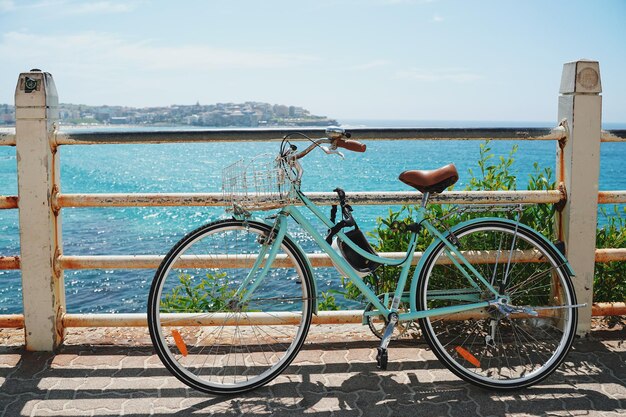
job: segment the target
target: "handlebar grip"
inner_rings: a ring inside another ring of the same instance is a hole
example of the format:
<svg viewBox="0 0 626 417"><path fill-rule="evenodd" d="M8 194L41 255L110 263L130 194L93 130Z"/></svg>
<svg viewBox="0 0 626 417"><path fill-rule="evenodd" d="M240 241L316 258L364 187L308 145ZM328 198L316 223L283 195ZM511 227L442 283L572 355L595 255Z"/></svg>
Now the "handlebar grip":
<svg viewBox="0 0 626 417"><path fill-rule="evenodd" d="M337 147L341 147L348 150L356 152L365 152L366 150L366 145L360 142L355 140L351 140L343 139L340 138L335 141Z"/></svg>

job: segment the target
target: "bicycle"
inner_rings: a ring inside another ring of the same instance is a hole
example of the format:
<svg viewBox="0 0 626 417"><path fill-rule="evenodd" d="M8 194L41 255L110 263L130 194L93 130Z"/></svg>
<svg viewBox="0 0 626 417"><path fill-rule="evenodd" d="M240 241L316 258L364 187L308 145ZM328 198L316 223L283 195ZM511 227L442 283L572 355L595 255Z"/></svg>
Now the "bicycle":
<svg viewBox="0 0 626 417"><path fill-rule="evenodd" d="M364 324L382 323L376 365L383 370L387 367L389 343L398 324L418 322L425 339L439 360L458 377L486 389L507 390L530 386L549 376L564 360L576 332L578 303L570 280L574 273L561 251L545 237L517 220L490 216L466 221L441 231L433 225L426 206L431 195L442 192L459 179L454 164L430 171L404 171L399 179L424 195L411 222L391 226L410 235L408 249L400 256L381 256L376 254L354 220L342 190L337 190L339 203L332 208L330 220L299 188L304 170L299 161L317 147L329 154L340 154L338 148L364 153L366 145L354 140L341 128L328 128L325 138L317 139L301 153L289 140L295 133L284 137L278 156L245 164L240 162L224 169L223 189L231 217L206 224L187 234L165 256L155 275L148 300L148 323L152 342L165 367L182 382L198 390L213 394L234 394L251 390L270 382L290 364L302 346L317 308L317 290L311 263L301 246L288 234L288 218L299 225L346 278L355 285L369 303L364 313ZM396 290L388 294L376 294L361 278L383 265L400 268ZM420 231L425 228L434 239L417 262L415 251ZM299 208L301 204L329 233L324 237ZM254 217L253 210L280 210L264 218ZM336 207L341 207L341 221L335 222ZM410 290L404 291L411 272Z"/></svg>

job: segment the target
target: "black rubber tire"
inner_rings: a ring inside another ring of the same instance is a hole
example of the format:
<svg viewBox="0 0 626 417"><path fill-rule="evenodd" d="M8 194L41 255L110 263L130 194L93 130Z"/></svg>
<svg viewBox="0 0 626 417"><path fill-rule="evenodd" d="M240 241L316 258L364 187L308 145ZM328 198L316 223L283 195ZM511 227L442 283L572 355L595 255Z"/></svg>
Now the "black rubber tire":
<svg viewBox="0 0 626 417"><path fill-rule="evenodd" d="M480 376L463 365L464 359L455 360L450 353L445 350L444 344L440 343L428 317L419 320L425 339L439 360L452 372L459 377L469 382L486 389L505 391L524 388L542 381L554 372L562 362L570 349L576 332L577 320L577 307L568 307L569 316L562 332L563 334L558 345L559 351L549 359L549 365L532 372L532 377L515 380L498 380L484 376ZM547 257L554 270L558 275L565 295L569 300L570 305L576 305L576 298L569 271L555 249L545 242L542 236L526 227L517 228L517 234L538 247L543 256ZM431 271L439 255L444 248L444 243L439 242L436 248L431 252L422 269L419 278L417 297L417 305L420 310L428 310L426 298ZM472 233L491 228L502 231L515 232L515 224L493 219L468 225L454 232L455 236L460 239ZM478 321L466 320L478 328ZM514 326L510 323L511 333L515 333ZM451 233L447 233L443 235L447 240ZM518 352L521 361L523 355ZM473 249L469 247L461 250Z"/></svg>

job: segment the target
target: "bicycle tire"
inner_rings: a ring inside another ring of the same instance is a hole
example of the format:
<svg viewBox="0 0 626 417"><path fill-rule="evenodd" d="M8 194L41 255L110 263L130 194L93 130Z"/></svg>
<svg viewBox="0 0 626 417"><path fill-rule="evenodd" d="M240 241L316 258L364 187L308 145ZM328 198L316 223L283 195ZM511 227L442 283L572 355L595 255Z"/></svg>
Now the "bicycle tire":
<svg viewBox="0 0 626 417"><path fill-rule="evenodd" d="M438 359L457 376L480 387L497 390L519 389L538 383L554 372L564 359L570 348L576 332L577 318L576 300L569 271L561 258L540 234L527 227L518 227L515 223L493 219L466 225L444 237L452 242L457 241L462 251L472 249L488 256L491 250L491 263L471 264L508 298L509 306L494 306L455 315L427 317L419 320L425 338ZM469 302L469 298L488 300L494 298L484 285L477 289L467 285L467 280L455 266L446 265L444 242L439 242L426 261L419 277L418 307L423 310ZM459 292L467 291L468 301L459 300ZM510 305L526 308L523 312L507 309ZM535 261L523 261L523 256L529 256Z"/></svg>
<svg viewBox="0 0 626 417"><path fill-rule="evenodd" d="M183 383L202 392L221 395L242 393L266 384L280 374L293 360L302 346L310 326L315 296L313 292L312 274L303 254L289 237L285 236L276 260L247 303L239 303L233 296L235 291L249 271L261 247L272 237L272 227L260 222L230 219L213 222L198 228L184 236L166 255L156 273L151 286L148 302L148 323L150 335L157 354L166 368Z"/></svg>

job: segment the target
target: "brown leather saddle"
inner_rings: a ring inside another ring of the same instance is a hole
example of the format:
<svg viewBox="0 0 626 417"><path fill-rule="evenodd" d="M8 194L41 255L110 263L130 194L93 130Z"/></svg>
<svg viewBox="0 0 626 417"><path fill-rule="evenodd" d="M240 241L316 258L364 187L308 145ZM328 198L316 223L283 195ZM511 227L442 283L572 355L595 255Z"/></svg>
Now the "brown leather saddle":
<svg viewBox="0 0 626 417"><path fill-rule="evenodd" d="M411 186L423 193L441 193L447 188L455 183L459 178L457 170L454 164L450 164L434 170L411 170L405 171L400 174L399 179L406 184Z"/></svg>

